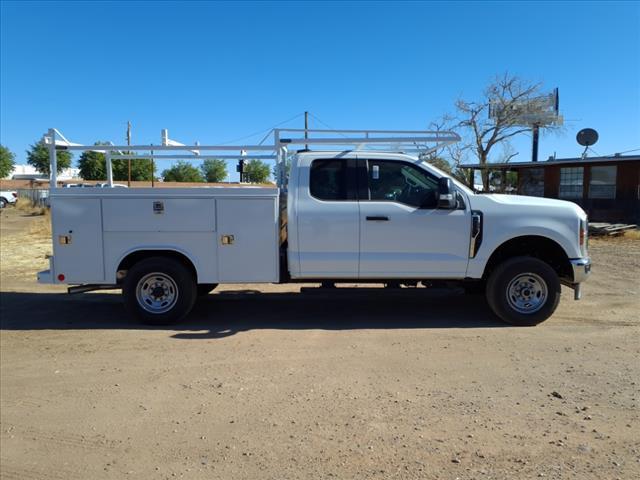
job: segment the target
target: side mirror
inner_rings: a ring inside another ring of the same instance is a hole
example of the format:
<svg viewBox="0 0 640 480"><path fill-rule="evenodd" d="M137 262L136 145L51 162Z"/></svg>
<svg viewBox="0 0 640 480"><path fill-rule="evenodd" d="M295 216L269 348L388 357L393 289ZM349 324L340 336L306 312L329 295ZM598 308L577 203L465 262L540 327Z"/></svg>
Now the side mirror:
<svg viewBox="0 0 640 480"><path fill-rule="evenodd" d="M457 203L455 191L452 180L448 177L442 177L439 179L438 190L438 208L452 210L457 208Z"/></svg>

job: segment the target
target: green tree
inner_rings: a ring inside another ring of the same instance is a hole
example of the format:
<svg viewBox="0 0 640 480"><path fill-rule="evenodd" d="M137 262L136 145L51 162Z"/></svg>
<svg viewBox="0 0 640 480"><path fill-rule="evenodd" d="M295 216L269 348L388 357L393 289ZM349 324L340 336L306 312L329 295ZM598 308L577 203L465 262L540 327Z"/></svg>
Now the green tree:
<svg viewBox="0 0 640 480"><path fill-rule="evenodd" d="M285 179L288 179L289 177L291 166L291 161L290 159L286 159L284 163L284 175ZM274 179L278 179L278 164L276 163L277 164L273 166L272 171L272 175Z"/></svg>
<svg viewBox="0 0 640 480"><path fill-rule="evenodd" d="M225 180L227 176L227 164L225 160L219 159L208 159L203 162L203 164L201 168L202 174L207 182L216 183L221 182Z"/></svg>
<svg viewBox="0 0 640 480"><path fill-rule="evenodd" d="M162 174L164 181L179 182L204 182L204 178L200 170L186 161L181 160L170 168L163 171Z"/></svg>
<svg viewBox="0 0 640 480"><path fill-rule="evenodd" d="M153 176L155 173L155 167L151 159L143 158L135 159L131 159L131 181L151 181ZM112 160L113 177L115 181L128 181L129 175L129 159L117 159L117 153L113 153ZM127 155L132 154L132 152L125 152Z"/></svg>
<svg viewBox="0 0 640 480"><path fill-rule="evenodd" d="M80 177L85 180L106 180L106 161L105 156L102 152L88 151L84 151L81 155L78 161L78 165L80 172ZM93 144L95 145L104 145L107 143L98 141Z"/></svg>
<svg viewBox="0 0 640 480"><path fill-rule="evenodd" d="M42 140L30 146L30 150L27 150L27 163L35 168L39 172L45 175L50 175L50 169L49 148ZM72 156L70 152L62 150L58 150L56 155L57 159L57 171L58 173L71 166Z"/></svg>
<svg viewBox="0 0 640 480"><path fill-rule="evenodd" d="M106 157L104 153L93 151L84 151L78 162L81 177L86 180L106 180L107 176L106 171ZM131 159L131 181L150 181L152 177L152 163L150 159ZM113 151L112 158L112 163L113 177L115 181L128 181L128 167L129 159L117 159L118 153ZM94 144L95 146L104 145L108 143L99 141Z"/></svg>
<svg viewBox="0 0 640 480"><path fill-rule="evenodd" d="M13 169L15 162L15 155L7 147L0 145L0 178L8 177Z"/></svg>
<svg viewBox="0 0 640 480"><path fill-rule="evenodd" d="M268 164L260 160L256 159L252 159L245 165L244 170L245 177L247 182L254 183L266 183L269 177L270 173L270 169Z"/></svg>

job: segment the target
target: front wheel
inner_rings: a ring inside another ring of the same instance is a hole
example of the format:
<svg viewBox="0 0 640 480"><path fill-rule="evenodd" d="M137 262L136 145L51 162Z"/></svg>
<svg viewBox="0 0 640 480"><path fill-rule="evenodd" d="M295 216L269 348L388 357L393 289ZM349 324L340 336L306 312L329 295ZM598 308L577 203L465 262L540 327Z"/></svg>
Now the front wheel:
<svg viewBox="0 0 640 480"><path fill-rule="evenodd" d="M131 314L147 324L156 325L166 325L180 321L189 313L195 302L197 290L193 274L180 262L172 258L152 257L136 263L128 272L123 285L123 294L125 307Z"/></svg>
<svg viewBox="0 0 640 480"><path fill-rule="evenodd" d="M539 259L528 257L515 257L504 262L494 270L488 280L486 294L487 300L494 313L507 323L518 326L531 326L539 324L551 316L557 308L560 299L561 289L560 283L557 273L547 264Z"/></svg>

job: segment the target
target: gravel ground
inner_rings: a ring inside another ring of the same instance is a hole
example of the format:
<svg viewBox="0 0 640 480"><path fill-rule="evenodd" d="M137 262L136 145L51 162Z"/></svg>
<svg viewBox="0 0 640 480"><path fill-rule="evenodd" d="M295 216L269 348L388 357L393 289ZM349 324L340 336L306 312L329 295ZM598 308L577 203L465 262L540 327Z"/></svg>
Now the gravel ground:
<svg viewBox="0 0 640 480"><path fill-rule="evenodd" d="M47 267L43 255L50 249L45 217L28 217L13 208L0 214L0 402L0 476L4 479L80 479L163 478L226 479L389 478L416 479L632 479L640 477L640 299L640 240L592 240L593 274L584 288L584 300L575 303L568 289L555 316L535 328L510 328L496 320L480 296L427 295L427 290L299 294L299 286L227 285L201 301L186 322L175 328L143 328L127 318L118 295L101 292L68 297L62 287L36 285L34 272Z"/></svg>

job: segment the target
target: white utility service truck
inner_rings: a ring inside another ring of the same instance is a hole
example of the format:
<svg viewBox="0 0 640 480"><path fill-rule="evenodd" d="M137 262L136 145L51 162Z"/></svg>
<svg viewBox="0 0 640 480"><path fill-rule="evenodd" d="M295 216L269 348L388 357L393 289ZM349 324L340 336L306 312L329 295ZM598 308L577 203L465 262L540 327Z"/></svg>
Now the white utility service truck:
<svg viewBox="0 0 640 480"><path fill-rule="evenodd" d="M419 155L460 139L452 132L275 129L273 145L209 146L198 145L186 146L170 140L164 130L162 146L87 146L70 143L54 128L44 137L51 156L51 207L53 250L49 270L38 273L40 283L68 284L70 294L100 289L122 289L126 310L144 322L161 325L181 320L190 312L197 298L224 283L282 283L293 282L340 283L382 283L390 285L460 285L470 290L484 290L491 309L503 320L514 325L536 325L551 316L559 303L562 283L574 290L574 299L580 299L580 284L588 278L591 265L587 252L587 216L575 203L542 198L494 194L479 194L421 159ZM98 148L106 154L108 184L112 185L111 158L130 158L124 151L137 151L135 158L275 158L277 167L277 187L253 186L180 188L132 188L72 189L56 188L56 150L93 150ZM310 145L332 146L330 150L308 150ZM211 154L223 150L237 154ZM304 148L290 153L292 145Z"/></svg>

